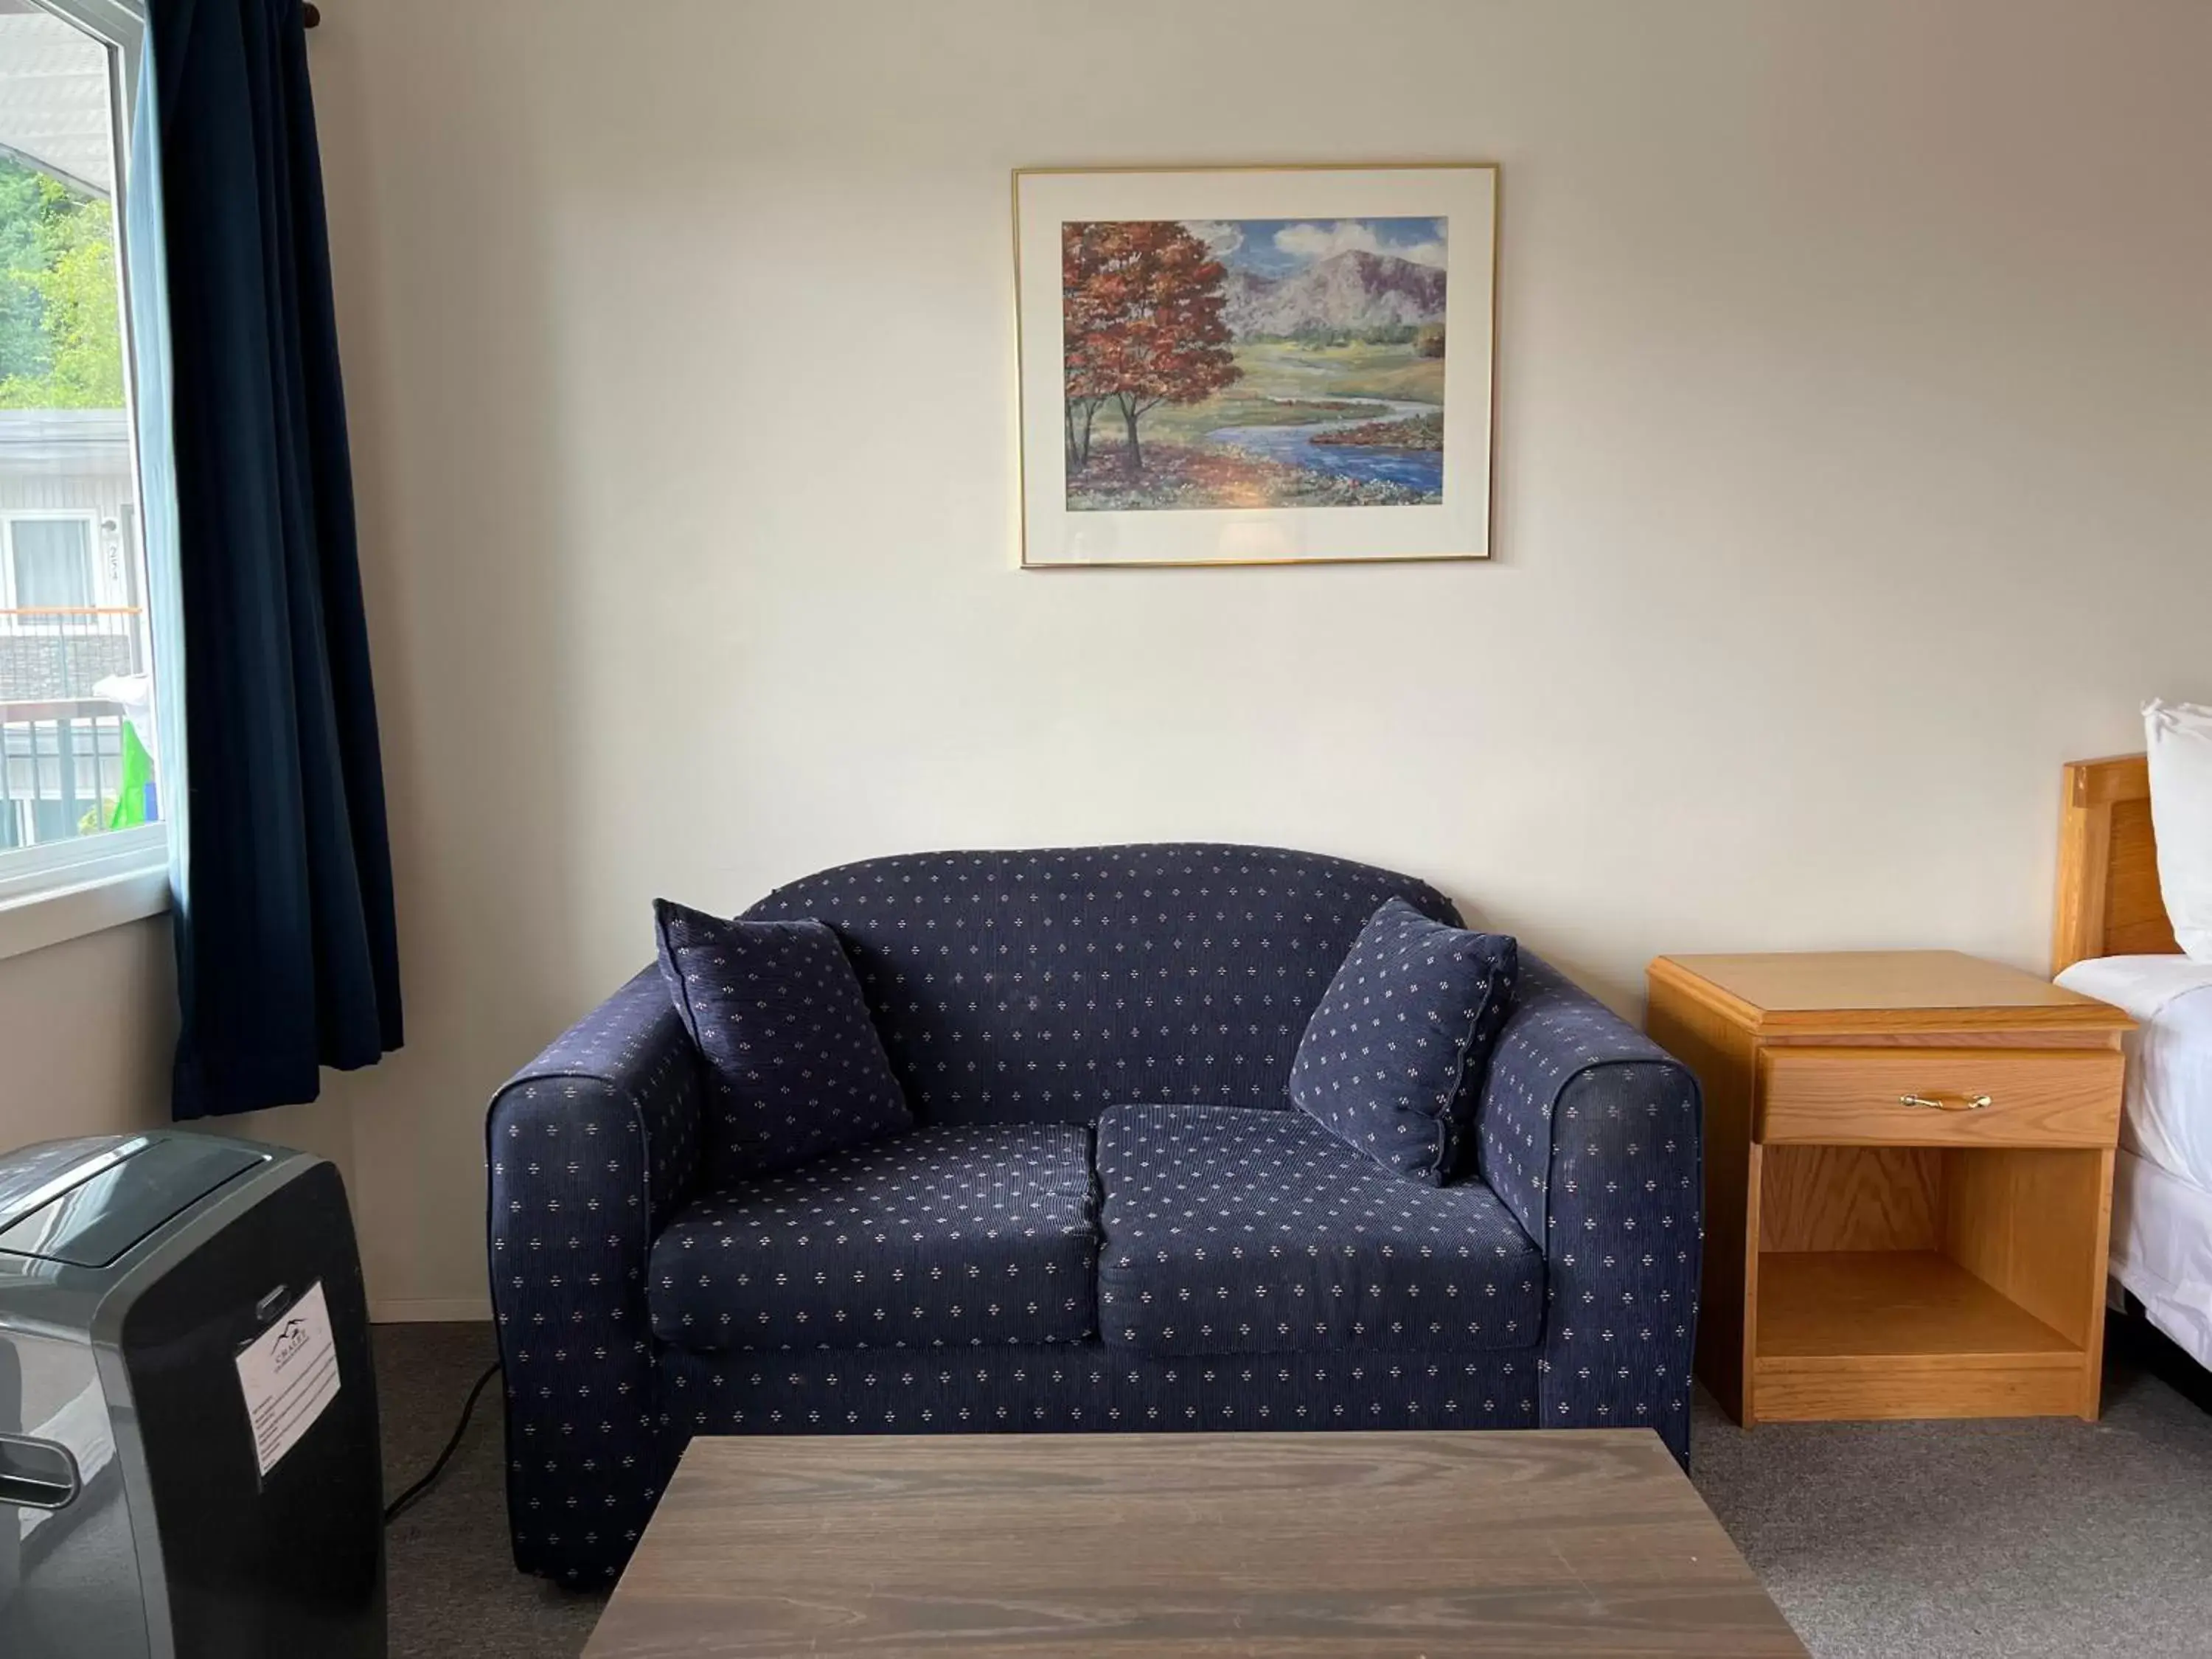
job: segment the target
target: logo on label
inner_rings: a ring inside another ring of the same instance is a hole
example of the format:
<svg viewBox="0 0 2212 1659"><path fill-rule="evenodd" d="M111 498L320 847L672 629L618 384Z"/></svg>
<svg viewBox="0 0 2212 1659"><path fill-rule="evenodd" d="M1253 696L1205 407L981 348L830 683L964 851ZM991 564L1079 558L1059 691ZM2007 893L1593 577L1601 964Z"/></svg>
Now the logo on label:
<svg viewBox="0 0 2212 1659"><path fill-rule="evenodd" d="M274 1364L280 1370L309 1340L309 1327L305 1320L296 1317L288 1322L277 1335L272 1346L271 1353Z"/></svg>

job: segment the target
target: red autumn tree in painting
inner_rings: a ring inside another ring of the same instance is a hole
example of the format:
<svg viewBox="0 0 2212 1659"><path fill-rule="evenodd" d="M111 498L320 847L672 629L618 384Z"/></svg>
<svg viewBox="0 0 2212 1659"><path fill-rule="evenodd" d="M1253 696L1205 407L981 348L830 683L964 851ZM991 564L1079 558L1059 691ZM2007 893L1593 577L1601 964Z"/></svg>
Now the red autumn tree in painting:
<svg viewBox="0 0 2212 1659"><path fill-rule="evenodd" d="M1138 424L1141 415L1162 404L1195 404L1238 379L1224 313L1225 270L1203 241L1177 222L1075 222L1062 226L1066 432L1070 470L1088 465L1092 422L1100 408L1111 403L1126 423L1126 465L1133 477L1143 469Z"/></svg>

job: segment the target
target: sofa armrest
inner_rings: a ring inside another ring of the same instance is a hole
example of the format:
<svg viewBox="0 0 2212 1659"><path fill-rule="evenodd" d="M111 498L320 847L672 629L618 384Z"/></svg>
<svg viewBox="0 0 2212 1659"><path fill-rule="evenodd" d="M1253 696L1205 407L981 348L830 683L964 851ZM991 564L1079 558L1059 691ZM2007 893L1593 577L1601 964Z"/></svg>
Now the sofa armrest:
<svg viewBox="0 0 2212 1659"><path fill-rule="evenodd" d="M1547 1427L1652 1426L1686 1467L1702 1232L1701 1096L1689 1069L1525 950L1516 1007L1500 1037L1478 1110L1480 1173L1546 1251L1547 1309L1539 1373L1540 1422Z"/></svg>
<svg viewBox="0 0 2212 1659"><path fill-rule="evenodd" d="M696 1059L657 969L641 973L500 1089L487 1113L489 1278L506 1389L508 1516L514 1559L521 1570L580 1584L611 1583L635 1545L663 1484L645 1284L649 1245L694 1185L700 1157L700 1091Z"/></svg>

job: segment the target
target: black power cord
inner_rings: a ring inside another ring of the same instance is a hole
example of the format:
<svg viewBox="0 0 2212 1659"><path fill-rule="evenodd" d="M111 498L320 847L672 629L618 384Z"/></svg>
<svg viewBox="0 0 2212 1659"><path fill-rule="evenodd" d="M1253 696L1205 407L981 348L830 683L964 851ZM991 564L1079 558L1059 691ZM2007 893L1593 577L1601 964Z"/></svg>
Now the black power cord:
<svg viewBox="0 0 2212 1659"><path fill-rule="evenodd" d="M501 1363L495 1362L482 1374L471 1391L453 1433L427 1473L386 1506L382 1518L387 1527L428 1492L439 1479L461 1443L474 1409L485 1387L502 1370Z"/></svg>

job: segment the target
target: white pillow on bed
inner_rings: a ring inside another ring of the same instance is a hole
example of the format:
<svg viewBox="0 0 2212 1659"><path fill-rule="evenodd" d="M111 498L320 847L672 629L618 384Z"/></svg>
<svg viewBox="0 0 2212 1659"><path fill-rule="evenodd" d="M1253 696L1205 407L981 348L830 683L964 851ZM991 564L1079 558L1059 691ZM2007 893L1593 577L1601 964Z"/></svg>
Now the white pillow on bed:
<svg viewBox="0 0 2212 1659"><path fill-rule="evenodd" d="M2181 950L2194 960L2212 963L2212 707L2153 702L2144 709L2153 820L2163 900Z"/></svg>

